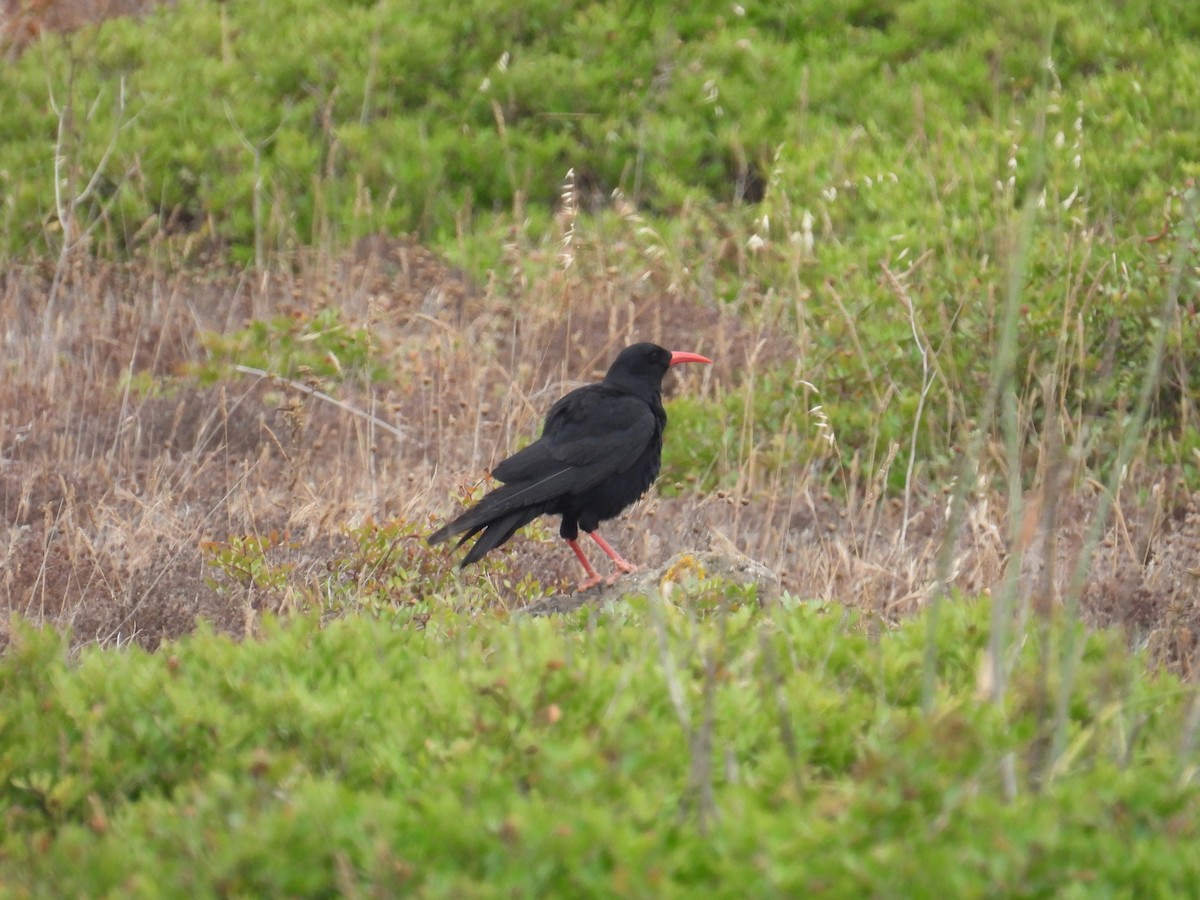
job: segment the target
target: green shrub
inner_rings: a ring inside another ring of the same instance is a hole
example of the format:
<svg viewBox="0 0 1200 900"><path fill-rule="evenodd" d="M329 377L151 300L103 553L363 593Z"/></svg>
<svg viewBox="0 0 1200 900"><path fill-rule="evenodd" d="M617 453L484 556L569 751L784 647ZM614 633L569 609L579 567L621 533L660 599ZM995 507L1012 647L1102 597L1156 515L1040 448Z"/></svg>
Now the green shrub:
<svg viewBox="0 0 1200 900"><path fill-rule="evenodd" d="M508 621L433 608L423 631L356 616L323 628L299 618L243 645L204 631L154 653L87 650L69 661L63 638L18 624L0 664L0 794L8 811L0 851L0 876L17 895L187 894L336 894L414 890L429 895L666 893L749 894L1059 894L1083 882L1092 894L1186 893L1200 874L1194 853L1198 806L1185 723L1194 692L1166 675L1149 675L1113 634L1088 637L1068 709L1070 743L1054 766L1044 765L1045 692L1056 689L1037 668L1038 640L1060 641L1057 627L1020 649L1006 705L981 701L976 680L988 636L986 604L964 602L944 609L939 621L936 701L928 714L920 712L925 626L919 619L874 639L844 610L794 603L697 608L719 597L711 584L674 591L670 605L643 599L560 619ZM1008 795L1001 772L1007 757L1015 759L1016 792Z"/></svg>

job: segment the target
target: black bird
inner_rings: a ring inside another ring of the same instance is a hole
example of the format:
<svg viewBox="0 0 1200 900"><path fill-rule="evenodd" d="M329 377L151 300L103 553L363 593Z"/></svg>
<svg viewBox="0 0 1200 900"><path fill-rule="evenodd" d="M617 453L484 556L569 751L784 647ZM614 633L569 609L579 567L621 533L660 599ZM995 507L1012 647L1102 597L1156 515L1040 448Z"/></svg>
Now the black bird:
<svg viewBox="0 0 1200 900"><path fill-rule="evenodd" d="M643 495L658 476L666 417L661 398L662 381L670 366L688 362L712 363L706 357L690 352L670 351L651 343L637 343L621 351L601 382L575 389L556 402L547 415L540 438L495 466L491 474L504 484L484 497L479 503L433 533L428 540L433 545L462 533L456 547L482 532L460 565L466 566L507 541L520 528L541 515L561 515L560 533L583 566L586 576L578 588L585 591L602 580L577 543L580 528L589 534L621 572L633 572L635 567L622 558L597 532L599 522L613 518Z"/></svg>

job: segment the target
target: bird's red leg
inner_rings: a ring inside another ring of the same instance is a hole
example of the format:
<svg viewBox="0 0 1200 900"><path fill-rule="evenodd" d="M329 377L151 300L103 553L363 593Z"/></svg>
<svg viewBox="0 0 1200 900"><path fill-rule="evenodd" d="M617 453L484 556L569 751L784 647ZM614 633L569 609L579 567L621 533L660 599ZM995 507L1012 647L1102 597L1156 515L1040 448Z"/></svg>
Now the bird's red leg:
<svg viewBox="0 0 1200 900"><path fill-rule="evenodd" d="M578 590L583 591L587 590L601 582L602 578L588 560L579 546L576 540L570 539L566 539L568 544L578 559L585 571L587 577L579 583Z"/></svg>
<svg viewBox="0 0 1200 900"><path fill-rule="evenodd" d="M616 569L621 573L631 573L637 570L637 567L628 562L596 531L588 533L593 539L609 557L612 561ZM608 584L613 584L619 576L618 572L613 574L607 581Z"/></svg>

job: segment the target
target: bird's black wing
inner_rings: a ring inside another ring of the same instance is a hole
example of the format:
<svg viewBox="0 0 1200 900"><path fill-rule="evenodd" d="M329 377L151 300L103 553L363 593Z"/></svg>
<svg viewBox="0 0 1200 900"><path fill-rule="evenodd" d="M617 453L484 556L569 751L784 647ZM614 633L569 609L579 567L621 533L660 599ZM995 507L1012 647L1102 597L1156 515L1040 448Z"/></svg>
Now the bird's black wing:
<svg viewBox="0 0 1200 900"><path fill-rule="evenodd" d="M600 385L590 385L564 396L549 412L541 438L494 467L493 475L505 484L488 494L475 506L430 536L429 543L437 543L455 534L466 532L459 545L483 528L504 518L505 528L497 530L507 538L517 528L541 514L560 497L584 492L609 476L626 471L648 447L658 426L656 417L644 401L611 391Z"/></svg>
<svg viewBox="0 0 1200 900"><path fill-rule="evenodd" d="M499 464L493 470L493 476L507 484L525 483L531 485L545 479L569 475L567 489L554 492L554 496L585 491L604 478L627 470L644 451L652 439L657 423L654 414L644 401L607 390L598 384L575 391L560 400L548 413L542 436L536 441Z"/></svg>

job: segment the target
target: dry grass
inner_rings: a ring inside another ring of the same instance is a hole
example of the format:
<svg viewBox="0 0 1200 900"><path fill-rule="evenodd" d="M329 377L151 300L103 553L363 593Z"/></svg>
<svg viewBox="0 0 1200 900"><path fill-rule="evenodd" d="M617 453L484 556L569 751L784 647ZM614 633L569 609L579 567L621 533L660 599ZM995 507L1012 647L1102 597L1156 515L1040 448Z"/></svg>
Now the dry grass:
<svg viewBox="0 0 1200 900"><path fill-rule="evenodd" d="M345 552L345 528L373 520L433 521L453 511L456 496L536 428L547 406L577 381L597 376L620 346L640 338L707 353L718 365L672 378L670 389L717 397L797 351L783 332L686 299L664 271L635 279L585 263L532 278L514 266L511 282L476 286L420 245L382 238L363 242L342 257L313 256L282 271L170 270L143 263L123 267L77 259L67 272L13 267L0 280L4 380L0 387L0 596L9 611L71 627L77 641L151 646L192 629L200 616L238 635L254 627L261 609L293 609L295 592L214 588L204 561L203 543L236 535L285 535L278 552L304 585ZM834 499L807 460L780 474L758 468L749 449L735 464L743 476L731 492L649 497L610 527L610 536L633 559L659 564L675 550L736 550L773 568L793 594L854 604L890 622L925 603L935 580L950 491L915 485L907 500L884 497L882 471L863 471L850 451L838 477L849 500ZM1200 519L1196 498L1178 494L1169 480L1134 466L1115 520L1091 564L1082 602L1087 620L1125 626L1161 658L1187 669L1200 623L1195 601ZM325 386L354 407L398 426L402 439L328 403L261 379L241 377L203 388L191 377L164 380L162 390L138 393L144 375L166 378L205 358L200 331L229 332L255 317L309 312L335 303L348 321L369 324L374 351L396 375L393 383L363 388ZM1047 466L1020 509L1021 527L1009 528L1006 498L975 490L956 538L950 583L972 594L999 586L1010 558L1020 560L1021 601L1044 611L1058 606L1081 550L1099 487L1069 466ZM574 575L572 560L554 541L516 539L507 549L514 566L556 586Z"/></svg>
<svg viewBox="0 0 1200 900"><path fill-rule="evenodd" d="M162 4L164 0L3 0L0 4L0 55L9 56L19 52L49 32L64 32L118 16L140 15Z"/></svg>

